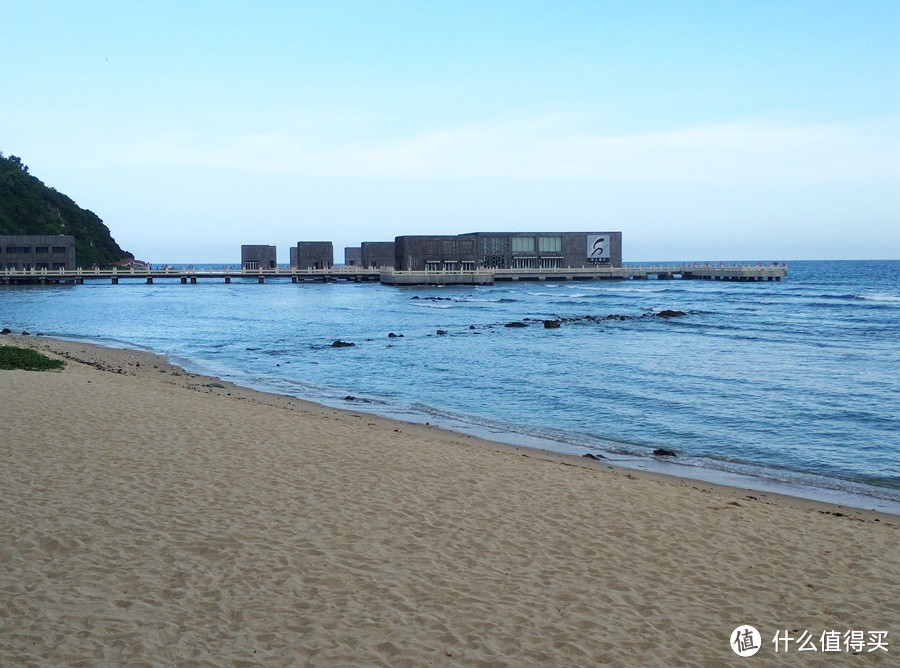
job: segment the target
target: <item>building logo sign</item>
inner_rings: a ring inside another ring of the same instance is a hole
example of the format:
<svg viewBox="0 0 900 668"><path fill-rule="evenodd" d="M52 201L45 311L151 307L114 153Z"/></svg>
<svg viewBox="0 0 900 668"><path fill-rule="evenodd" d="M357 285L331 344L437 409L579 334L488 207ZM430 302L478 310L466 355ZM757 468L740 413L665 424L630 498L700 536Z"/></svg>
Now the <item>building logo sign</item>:
<svg viewBox="0 0 900 668"><path fill-rule="evenodd" d="M591 260L606 259L610 259L610 250L609 235L604 235L590 236L587 237L587 259Z"/></svg>

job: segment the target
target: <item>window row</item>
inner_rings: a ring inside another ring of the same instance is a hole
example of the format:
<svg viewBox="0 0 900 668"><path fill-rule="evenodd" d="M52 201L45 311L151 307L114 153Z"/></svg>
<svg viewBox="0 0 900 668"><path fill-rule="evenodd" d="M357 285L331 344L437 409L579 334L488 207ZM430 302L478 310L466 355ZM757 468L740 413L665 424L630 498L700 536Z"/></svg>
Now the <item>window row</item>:
<svg viewBox="0 0 900 668"><path fill-rule="evenodd" d="M561 252L562 248L562 236L538 236L538 252ZM514 236L511 240L511 249L513 253L520 252L535 252L535 236Z"/></svg>
<svg viewBox="0 0 900 668"><path fill-rule="evenodd" d="M7 254L29 254L33 253L40 254L46 254L50 252L50 246L38 246L33 249L30 247L23 247L7 246L5 250ZM53 247L53 253L58 254L62 254L66 253L66 247L62 246Z"/></svg>

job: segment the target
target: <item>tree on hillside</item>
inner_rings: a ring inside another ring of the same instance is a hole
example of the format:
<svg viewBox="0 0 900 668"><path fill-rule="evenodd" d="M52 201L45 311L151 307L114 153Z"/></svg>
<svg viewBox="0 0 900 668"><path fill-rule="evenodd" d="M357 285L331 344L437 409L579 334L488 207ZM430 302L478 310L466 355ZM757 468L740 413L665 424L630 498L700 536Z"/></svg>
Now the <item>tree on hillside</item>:
<svg viewBox="0 0 900 668"><path fill-rule="evenodd" d="M23 163L19 157L13 155L9 155L8 161L26 173L28 173L29 169L28 166ZM2 157L2 153L0 153L0 157Z"/></svg>

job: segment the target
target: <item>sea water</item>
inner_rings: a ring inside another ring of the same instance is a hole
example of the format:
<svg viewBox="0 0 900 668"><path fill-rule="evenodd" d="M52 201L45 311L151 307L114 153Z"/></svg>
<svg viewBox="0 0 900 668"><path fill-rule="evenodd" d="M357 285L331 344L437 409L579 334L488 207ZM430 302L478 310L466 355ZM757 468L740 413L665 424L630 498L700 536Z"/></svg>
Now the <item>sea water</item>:
<svg viewBox="0 0 900 668"><path fill-rule="evenodd" d="M789 277L779 282L733 282L674 280L499 283L483 287L390 287L369 283L291 283L289 279L243 280L199 279L198 284L89 281L82 285L0 287L0 327L156 351L191 370L322 403L439 425L500 440L576 454L594 454L614 463L900 512L900 261L789 262ZM658 447L678 452L669 463L651 453ZM684 311L684 316L659 317L662 310ZM560 328L544 328L543 320L560 320ZM356 345L332 347L336 339Z"/></svg>

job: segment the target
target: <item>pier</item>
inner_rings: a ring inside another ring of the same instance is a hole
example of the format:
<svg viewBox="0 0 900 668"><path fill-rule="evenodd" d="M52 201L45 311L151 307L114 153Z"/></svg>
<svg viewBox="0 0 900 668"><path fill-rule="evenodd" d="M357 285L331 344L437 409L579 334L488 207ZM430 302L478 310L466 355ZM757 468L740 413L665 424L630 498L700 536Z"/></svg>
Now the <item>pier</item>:
<svg viewBox="0 0 900 668"><path fill-rule="evenodd" d="M482 269L471 271L389 271L382 274L380 279L383 284L400 286L409 285L488 285L503 281L550 281L555 282L605 280L716 280L749 282L762 281L778 281L787 276L787 266L783 264L753 265L738 265L687 264L683 265L644 265L617 267L506 269Z"/></svg>
<svg viewBox="0 0 900 668"><path fill-rule="evenodd" d="M138 281L150 284L157 282L179 282L183 284L196 284L200 280L218 280L230 283L237 279L263 284L268 280L289 280L293 283L310 282L376 282L396 286L429 285L490 285L502 281L552 281L556 282L604 280L713 280L751 282L762 281L778 281L787 276L787 266L783 264L717 264L684 264L680 265L633 265L618 267L507 269L486 268L464 271L401 271L342 266L325 269L276 268L272 269L206 269L165 268L159 269L37 269L0 271L0 285L37 284L82 284L86 281L105 280L117 285L120 281Z"/></svg>

